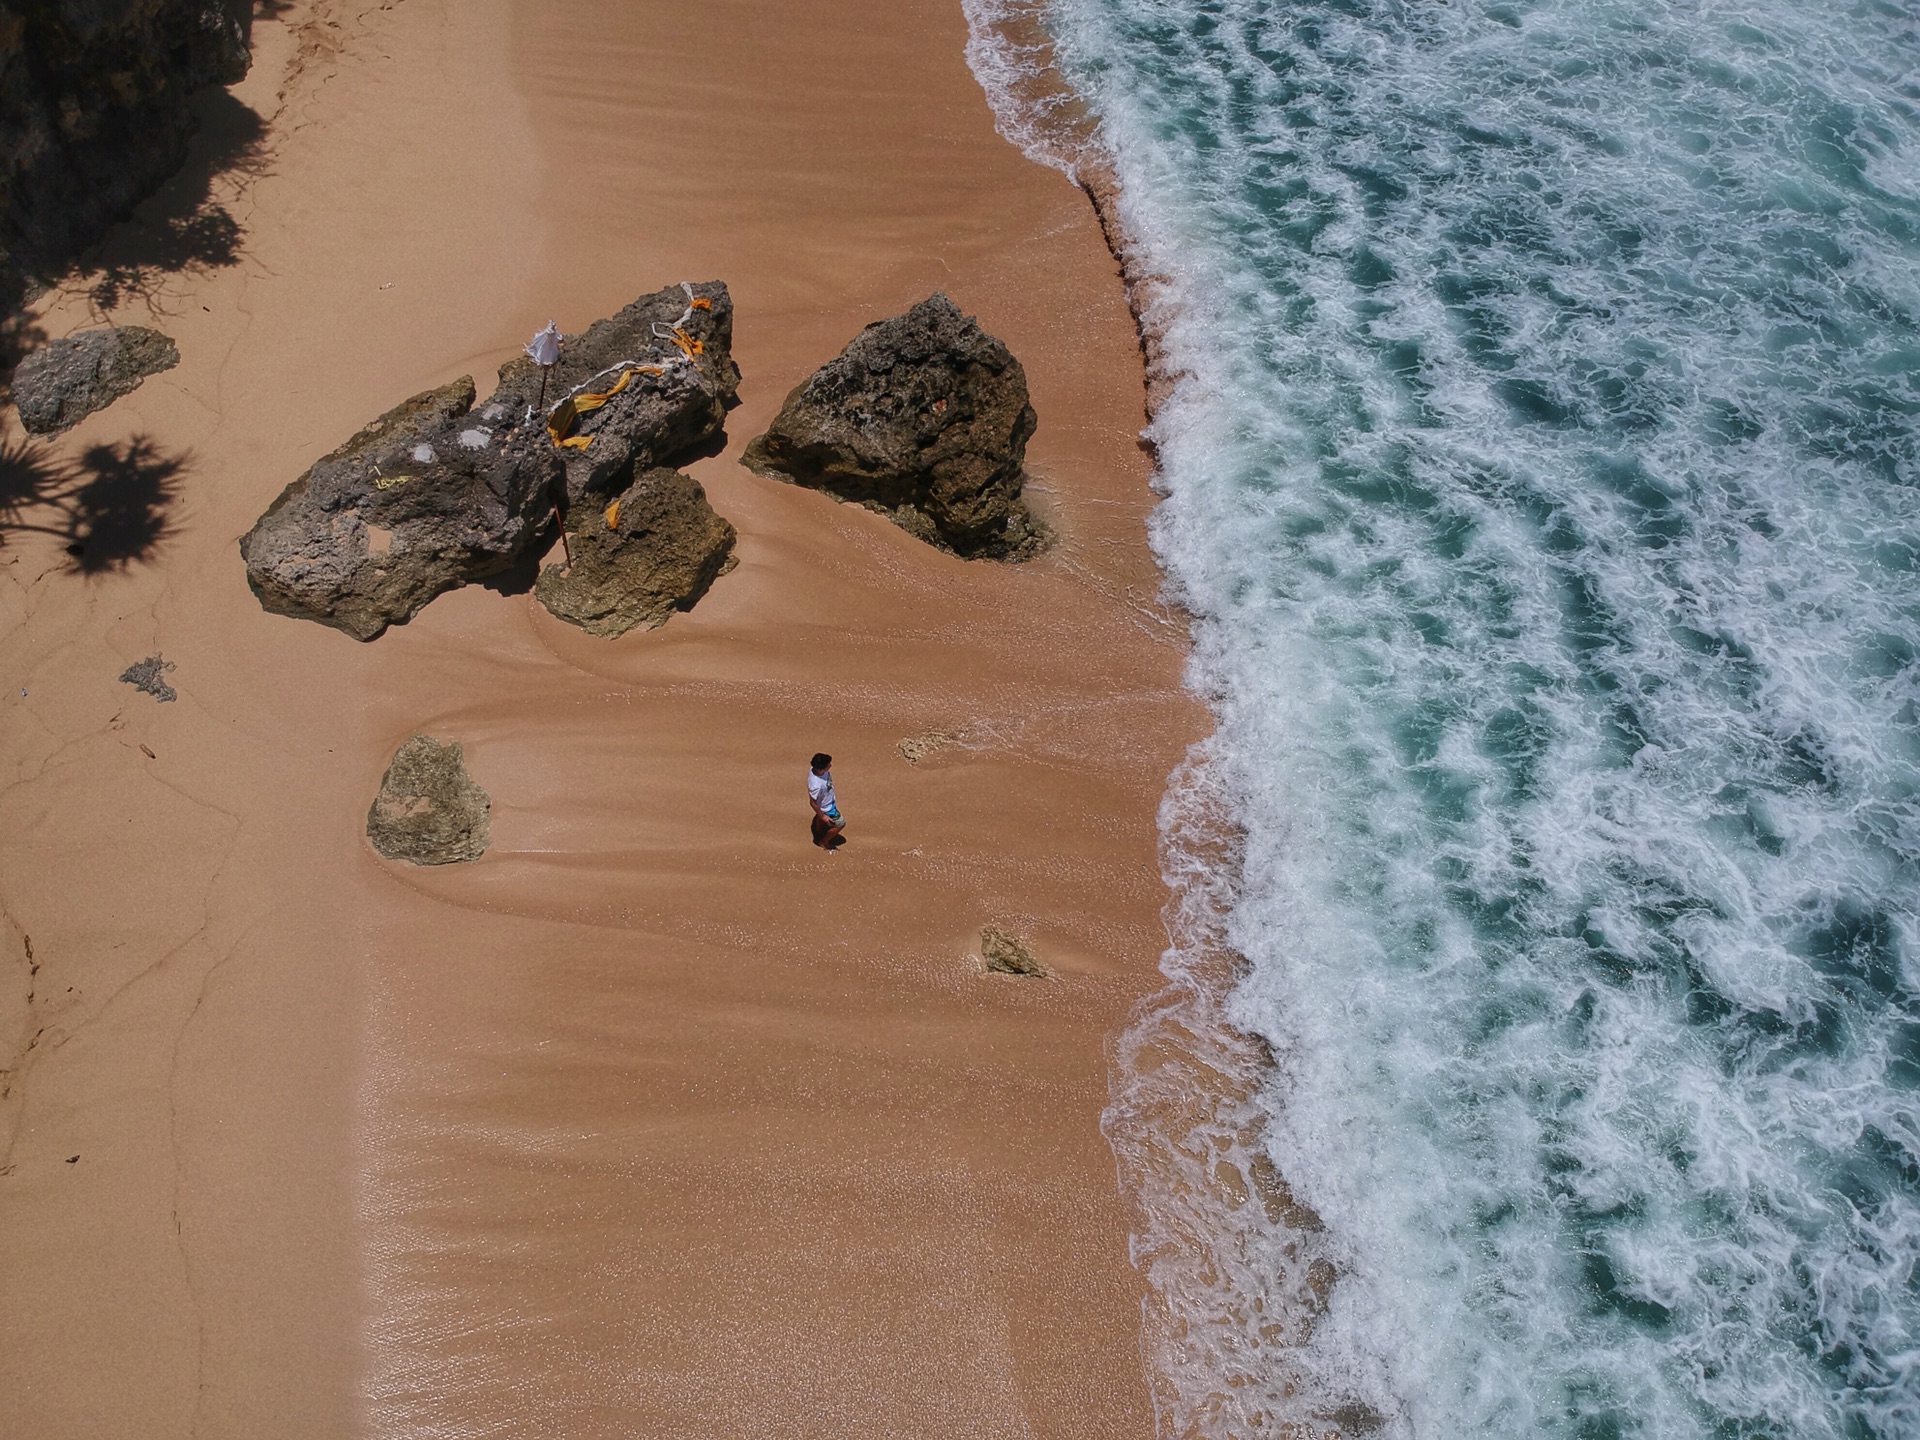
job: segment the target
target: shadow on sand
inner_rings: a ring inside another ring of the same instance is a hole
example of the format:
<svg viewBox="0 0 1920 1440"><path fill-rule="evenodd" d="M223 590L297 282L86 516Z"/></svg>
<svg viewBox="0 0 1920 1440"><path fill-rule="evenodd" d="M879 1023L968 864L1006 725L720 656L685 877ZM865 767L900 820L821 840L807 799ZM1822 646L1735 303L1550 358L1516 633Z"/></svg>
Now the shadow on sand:
<svg viewBox="0 0 1920 1440"><path fill-rule="evenodd" d="M183 169L165 182L75 268L88 275L86 298L102 318L129 301L156 307L166 276L197 275L236 264L241 259L244 230L226 204L215 196L216 187L232 193L268 173L264 125L258 115L223 88L199 94L191 105L200 124Z"/></svg>
<svg viewBox="0 0 1920 1440"><path fill-rule="evenodd" d="M243 254L244 227L228 207L233 199L270 170L261 117L221 87L200 93L190 104L199 124L183 167L117 223L90 249L27 255L21 273L0 273L0 380L6 379L21 356L50 338L24 311L34 298L51 287L81 294L101 322L124 304L143 304L157 316L164 308L164 283L169 276L202 274L236 264Z"/></svg>
<svg viewBox="0 0 1920 1440"><path fill-rule="evenodd" d="M189 464L187 455L165 453L146 436L136 436L124 443L91 445L73 462L56 461L45 447L29 441L0 441L0 545L15 533L49 535L61 541L76 573L95 574L121 570L153 553L171 530L170 512Z"/></svg>

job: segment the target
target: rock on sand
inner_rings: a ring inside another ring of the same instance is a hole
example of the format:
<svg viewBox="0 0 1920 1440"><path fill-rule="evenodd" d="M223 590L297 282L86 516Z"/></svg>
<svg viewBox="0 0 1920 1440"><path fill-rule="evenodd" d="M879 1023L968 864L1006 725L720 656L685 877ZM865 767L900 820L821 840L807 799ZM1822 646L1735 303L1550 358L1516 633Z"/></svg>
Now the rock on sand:
<svg viewBox="0 0 1920 1440"><path fill-rule="evenodd" d="M241 542L249 583L263 606L271 612L319 621L364 641L377 637L389 624L405 622L441 592L507 569L550 520L549 488L562 472L559 455L539 428L513 424L517 413L491 405L471 416L475 390L470 376L404 401L319 461L287 487Z"/></svg>
<svg viewBox="0 0 1920 1440"><path fill-rule="evenodd" d="M402 743L386 772L367 818L367 837L381 856L425 866L477 860L490 843L490 797L464 770L462 746L457 742L441 743L422 733Z"/></svg>
<svg viewBox="0 0 1920 1440"><path fill-rule="evenodd" d="M173 341L164 334L144 327L124 326L80 331L31 352L17 364L10 390L24 429L41 436L59 433L139 387L146 377L173 368L181 358Z"/></svg>
<svg viewBox="0 0 1920 1440"><path fill-rule="evenodd" d="M1037 425L1022 367L1006 347L938 292L900 316L871 324L836 357L790 394L768 432L749 443L741 462L759 473L820 489L878 511L926 541L967 557L1023 558L1038 548L1043 538L1022 496L1024 450Z"/></svg>
<svg viewBox="0 0 1920 1440"><path fill-rule="evenodd" d="M534 593L550 613L592 634L615 637L637 627L662 625L675 610L689 609L730 562L736 537L734 527L713 511L699 482L681 472L660 468L647 471L607 506L577 502L570 511L568 529L572 565L550 564L542 570Z"/></svg>

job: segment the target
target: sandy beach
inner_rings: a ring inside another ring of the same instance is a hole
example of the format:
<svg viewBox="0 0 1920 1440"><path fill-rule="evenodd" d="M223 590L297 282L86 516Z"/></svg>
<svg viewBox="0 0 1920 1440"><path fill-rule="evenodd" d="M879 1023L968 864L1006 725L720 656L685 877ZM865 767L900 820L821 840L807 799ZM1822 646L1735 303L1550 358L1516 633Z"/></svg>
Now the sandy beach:
<svg viewBox="0 0 1920 1440"><path fill-rule="evenodd" d="M0 462L20 473L132 471L155 495L160 535L134 555L72 554L49 506L14 511L0 559L0 1383L7 1436L1144 1436L1152 1433L1125 1203L1101 1129L1110 1039L1160 978L1155 806L1205 712L1180 686L1184 632L1156 601L1139 349L1116 269L1085 196L1002 140L966 63L958 0L586 4L584 0L307 0L256 22L254 72L210 113L196 161L102 255L131 273L168 217L207 193L240 223L237 255L148 276L110 314L173 335L182 363L49 446L25 445L10 418ZM742 388L723 452L688 466L739 533L739 566L663 629L598 640L551 618L529 594L471 585L372 643L260 611L235 542L286 483L365 422L413 392L471 373L481 389L546 319L571 332L660 285L715 278L732 287ZM940 289L1024 363L1041 425L1028 451L1031 491L1059 540L1027 565L957 560L866 511L746 472L736 461L791 389L864 326ZM458 741L493 803L492 849L477 863L428 870L381 860L364 840L366 810L394 748L417 731ZM805 757L831 750L851 843L831 857L808 845ZM42 299L35 319L49 336L99 321L98 272ZM1049 978L985 974L977 937L991 923L1027 937ZM179 698L164 704L115 678L157 653ZM248 121L262 126L257 160L207 177Z"/></svg>

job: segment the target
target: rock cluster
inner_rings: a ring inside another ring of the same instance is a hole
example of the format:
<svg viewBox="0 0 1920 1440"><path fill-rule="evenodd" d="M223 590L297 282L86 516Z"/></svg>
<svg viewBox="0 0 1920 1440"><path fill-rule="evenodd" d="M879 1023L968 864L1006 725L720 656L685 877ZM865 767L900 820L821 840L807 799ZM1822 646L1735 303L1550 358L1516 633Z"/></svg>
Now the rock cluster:
<svg viewBox="0 0 1920 1440"><path fill-rule="evenodd" d="M759 473L793 481L875 509L926 541L966 557L1022 558L1038 548L1043 538L1022 496L1024 449L1036 426L1023 368L1004 346L938 292L904 314L870 325L836 357L790 394L767 432L749 444L741 462Z"/></svg>
<svg viewBox="0 0 1920 1440"><path fill-rule="evenodd" d="M692 451L718 434L740 378L730 354L732 307L725 285L716 282L662 289L563 342L542 406L538 368L519 358L502 367L497 391L476 410L470 376L414 397L375 421L288 486L240 543L250 584L266 610L329 624L363 641L409 619L439 593L507 569L551 533L555 506L595 516L645 468Z"/></svg>
<svg viewBox="0 0 1920 1440"><path fill-rule="evenodd" d="M673 612L690 608L731 562L736 533L732 525L713 511L699 482L682 472L656 467L643 473L605 508L579 503L570 508L567 530L571 564L545 566L534 591L549 612L594 635L617 636L639 626L662 625Z"/></svg>
<svg viewBox="0 0 1920 1440"><path fill-rule="evenodd" d="M367 815L367 834L375 849L384 857L424 866L470 861L485 853L490 840L490 796L465 773L463 748L458 742L440 743L430 736L416 733L399 747L382 779L380 790Z"/></svg>
<svg viewBox="0 0 1920 1440"><path fill-rule="evenodd" d="M39 435L58 434L137 388L149 376L172 368L179 362L179 351L170 337L142 326L87 329L54 341L24 356L14 372L10 391L24 429Z"/></svg>

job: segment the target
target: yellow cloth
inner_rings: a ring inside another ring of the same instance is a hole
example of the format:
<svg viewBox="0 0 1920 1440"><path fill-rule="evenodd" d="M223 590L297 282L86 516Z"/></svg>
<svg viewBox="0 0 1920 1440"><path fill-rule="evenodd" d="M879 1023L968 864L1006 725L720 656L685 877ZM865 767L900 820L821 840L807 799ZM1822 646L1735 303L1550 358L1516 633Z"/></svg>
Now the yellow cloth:
<svg viewBox="0 0 1920 1440"><path fill-rule="evenodd" d="M636 366L623 370L616 383L604 392L590 392L573 395L562 401L547 418L547 429L556 447L586 449L594 437L569 435L569 431L582 414L601 408L614 396L621 392L636 374L661 375L665 367L655 366Z"/></svg>
<svg viewBox="0 0 1920 1440"><path fill-rule="evenodd" d="M604 509L604 517L608 530L613 530L617 528L618 516L620 505L620 500L616 499Z"/></svg>

